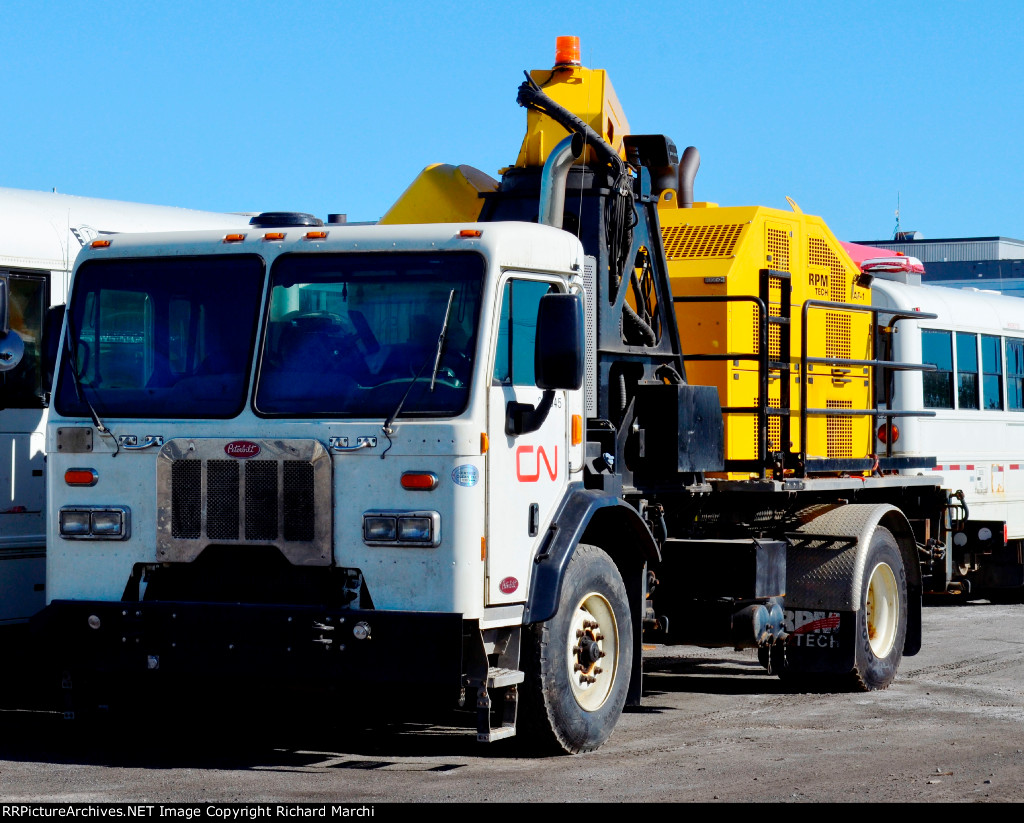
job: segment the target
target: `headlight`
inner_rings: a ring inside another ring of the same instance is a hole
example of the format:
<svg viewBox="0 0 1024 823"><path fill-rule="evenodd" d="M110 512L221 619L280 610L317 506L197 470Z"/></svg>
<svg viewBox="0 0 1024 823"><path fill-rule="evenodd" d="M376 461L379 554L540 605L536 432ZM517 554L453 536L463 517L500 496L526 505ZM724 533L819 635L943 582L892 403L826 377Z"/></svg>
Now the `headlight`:
<svg viewBox="0 0 1024 823"><path fill-rule="evenodd" d="M364 541L368 542L395 541L397 533L395 517L365 515L363 522Z"/></svg>
<svg viewBox="0 0 1024 823"><path fill-rule="evenodd" d="M60 536L65 539L102 540L126 540L130 535L130 510L126 507L109 506L77 507L62 507L58 517Z"/></svg>
<svg viewBox="0 0 1024 823"><path fill-rule="evenodd" d="M441 540L440 513L428 511L377 511L363 513L363 540L369 545L384 545L406 547L437 547Z"/></svg>

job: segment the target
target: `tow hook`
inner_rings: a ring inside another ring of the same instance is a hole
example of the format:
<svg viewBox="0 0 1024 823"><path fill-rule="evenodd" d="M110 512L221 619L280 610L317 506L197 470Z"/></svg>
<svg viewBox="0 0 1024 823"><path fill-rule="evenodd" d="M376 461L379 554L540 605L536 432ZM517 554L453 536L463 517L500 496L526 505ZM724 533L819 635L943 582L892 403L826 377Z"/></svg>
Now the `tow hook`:
<svg viewBox="0 0 1024 823"><path fill-rule="evenodd" d="M323 632L330 632L335 630L334 626L329 625L314 621L312 626L314 631L320 632L320 637L313 638L312 642L328 647L334 643L333 639L328 637L323 636Z"/></svg>

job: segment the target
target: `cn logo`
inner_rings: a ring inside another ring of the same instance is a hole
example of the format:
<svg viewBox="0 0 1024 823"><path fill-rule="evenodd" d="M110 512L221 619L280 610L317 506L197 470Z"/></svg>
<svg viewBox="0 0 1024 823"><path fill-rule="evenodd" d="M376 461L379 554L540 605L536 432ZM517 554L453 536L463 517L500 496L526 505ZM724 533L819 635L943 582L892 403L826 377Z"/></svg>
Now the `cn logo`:
<svg viewBox="0 0 1024 823"><path fill-rule="evenodd" d="M517 448L515 458L517 479L521 482L537 482L541 476L541 462L543 461L546 472L552 481L556 480L558 472L558 446L554 446L554 456L553 461L549 460L546 450L541 446L536 447L524 445Z"/></svg>

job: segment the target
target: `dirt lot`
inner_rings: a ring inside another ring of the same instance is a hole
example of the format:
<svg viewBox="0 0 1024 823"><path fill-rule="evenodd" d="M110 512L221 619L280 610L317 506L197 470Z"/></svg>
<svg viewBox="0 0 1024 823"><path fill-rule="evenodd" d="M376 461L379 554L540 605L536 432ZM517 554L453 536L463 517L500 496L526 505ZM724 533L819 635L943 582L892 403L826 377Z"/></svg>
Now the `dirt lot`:
<svg viewBox="0 0 1024 823"><path fill-rule="evenodd" d="M242 717L173 718L157 701L118 726L75 732L66 723L4 712L0 717L0 794L3 800L167 802L285 801L336 802L728 802L1003 802L1024 800L1024 606L979 604L926 607L924 651L905 660L895 684L888 691L865 694L792 694L759 666L753 653L685 648L648 650L645 706L625 714L610 741L598 752L576 757L524 759L504 742L486 746L475 743L471 729L453 723L368 725L353 720L366 712L309 700L295 713L267 704L254 706Z"/></svg>

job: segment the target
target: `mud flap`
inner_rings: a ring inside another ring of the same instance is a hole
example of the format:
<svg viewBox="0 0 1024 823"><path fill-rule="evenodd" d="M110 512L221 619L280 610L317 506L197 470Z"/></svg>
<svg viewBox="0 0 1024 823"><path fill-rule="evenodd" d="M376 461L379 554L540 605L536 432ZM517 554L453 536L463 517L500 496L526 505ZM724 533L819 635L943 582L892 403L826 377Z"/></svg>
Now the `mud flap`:
<svg viewBox="0 0 1024 823"><path fill-rule="evenodd" d="M855 612L843 611L784 609L784 628L787 633L785 651L787 664L797 671L804 673L845 674L854 668L857 637L857 616Z"/></svg>

